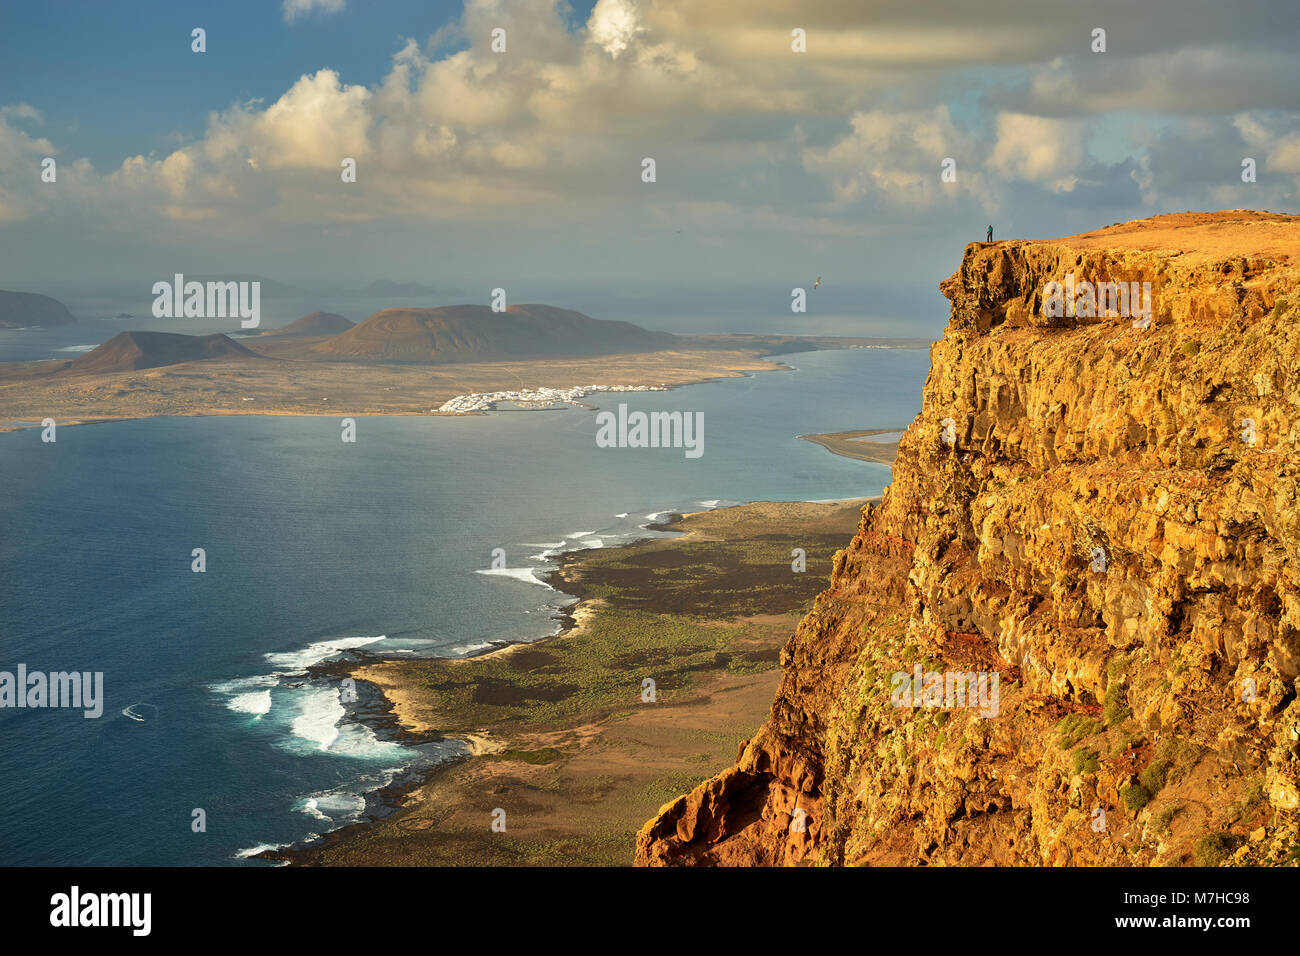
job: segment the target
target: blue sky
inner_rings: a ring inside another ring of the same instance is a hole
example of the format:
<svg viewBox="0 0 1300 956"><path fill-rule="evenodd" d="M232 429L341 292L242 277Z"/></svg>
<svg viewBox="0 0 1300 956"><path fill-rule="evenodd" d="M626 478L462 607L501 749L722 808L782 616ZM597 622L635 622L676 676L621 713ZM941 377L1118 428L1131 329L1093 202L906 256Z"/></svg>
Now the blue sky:
<svg viewBox="0 0 1300 956"><path fill-rule="evenodd" d="M304 16L288 24L272 0L225 0L219 3L44 0L40 3L8 3L0 11L0 56L3 60L5 102L22 101L35 106L75 138L83 154L98 166L110 166L135 153L168 150L203 133L208 112L254 98L274 100L302 75L324 67L333 67L352 82L372 84L388 70L388 59L411 35L425 40L460 14L461 4L455 0L354 0L337 14ZM196 26L208 30L208 55L198 58L190 50L190 31Z"/></svg>

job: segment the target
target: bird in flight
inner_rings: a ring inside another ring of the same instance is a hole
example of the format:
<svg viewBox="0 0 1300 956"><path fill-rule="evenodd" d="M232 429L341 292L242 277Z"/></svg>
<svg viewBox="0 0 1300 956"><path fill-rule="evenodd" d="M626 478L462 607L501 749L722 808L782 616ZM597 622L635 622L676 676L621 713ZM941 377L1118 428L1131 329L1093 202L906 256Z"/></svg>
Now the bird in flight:
<svg viewBox="0 0 1300 956"><path fill-rule="evenodd" d="M821 277L819 276L818 276L814 284L813 288L814 290L819 286L821 281Z"/></svg>

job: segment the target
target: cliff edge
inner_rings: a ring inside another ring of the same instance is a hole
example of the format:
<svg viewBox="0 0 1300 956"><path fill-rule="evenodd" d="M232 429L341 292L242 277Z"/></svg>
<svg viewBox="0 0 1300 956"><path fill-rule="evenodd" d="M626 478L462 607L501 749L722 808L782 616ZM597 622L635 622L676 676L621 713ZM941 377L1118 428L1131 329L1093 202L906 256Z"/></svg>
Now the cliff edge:
<svg viewBox="0 0 1300 956"><path fill-rule="evenodd" d="M1154 217L1064 239L971 244L941 289L952 305L949 326L933 350L921 413L904 435L883 502L864 509L857 535L835 558L832 579L782 652L784 678L766 723L740 750L735 765L664 807L638 834L639 865L1198 865L1297 863L1300 795L1300 505L1300 217L1238 210Z"/></svg>

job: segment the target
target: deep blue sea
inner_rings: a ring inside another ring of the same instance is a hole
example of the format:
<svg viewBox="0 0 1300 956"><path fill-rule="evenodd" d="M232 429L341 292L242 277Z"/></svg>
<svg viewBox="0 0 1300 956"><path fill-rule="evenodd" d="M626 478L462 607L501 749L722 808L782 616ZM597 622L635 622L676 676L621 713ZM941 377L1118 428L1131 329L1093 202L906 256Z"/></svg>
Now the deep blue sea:
<svg viewBox="0 0 1300 956"><path fill-rule="evenodd" d="M302 417L172 418L61 428L51 445L34 428L0 435L0 671L103 671L106 703L98 720L67 709L0 709L0 851L6 864L239 864L255 848L291 843L349 822L367 810L367 795L402 774L460 752L456 740L413 748L370 728L331 680L307 677L308 665L359 650L382 654L461 655L498 641L539 639L556 631L555 611L571 601L530 574L558 550L616 544L638 536L655 513L755 500L818 500L877 495L888 481L887 467L837 457L796 434L908 425L919 409L928 351L849 350L784 356L795 369L656 392L591 396L603 408L704 412L704 455L688 460L680 449L597 448L594 410L504 411L482 416L357 418L357 443L342 443L339 419ZM494 548L504 548L509 572L488 574ZM205 549L206 572L191 571L193 549ZM196 807L206 814L206 833L191 828Z"/></svg>

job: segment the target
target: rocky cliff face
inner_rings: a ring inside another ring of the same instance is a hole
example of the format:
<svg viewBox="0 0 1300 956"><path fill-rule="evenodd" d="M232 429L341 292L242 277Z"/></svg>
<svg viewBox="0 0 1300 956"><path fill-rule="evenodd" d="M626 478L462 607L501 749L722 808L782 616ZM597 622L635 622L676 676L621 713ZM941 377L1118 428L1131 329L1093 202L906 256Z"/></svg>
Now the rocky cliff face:
<svg viewBox="0 0 1300 956"><path fill-rule="evenodd" d="M921 413L902 439L891 486L835 561L831 582L783 651L784 680L767 721L727 770L665 807L638 834L639 864L1163 865L1297 862L1300 779L1300 505L1300 217L1234 211L1157 217L1062 240L972 244L942 290L951 303L951 322L933 352ZM1151 283L1150 326L1128 316L1088 314L1085 295L1067 315L1044 315L1044 300L1072 272L1074 281ZM996 683L996 708L956 698L958 673Z"/></svg>

